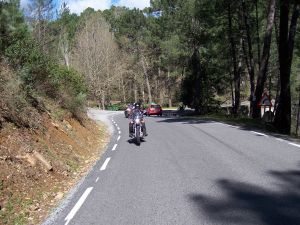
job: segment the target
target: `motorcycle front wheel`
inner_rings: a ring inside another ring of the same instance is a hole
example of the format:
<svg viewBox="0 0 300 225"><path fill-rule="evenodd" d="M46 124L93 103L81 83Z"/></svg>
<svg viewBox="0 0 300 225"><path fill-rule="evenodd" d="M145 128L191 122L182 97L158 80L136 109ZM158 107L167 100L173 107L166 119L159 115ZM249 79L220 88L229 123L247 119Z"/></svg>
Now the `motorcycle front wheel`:
<svg viewBox="0 0 300 225"><path fill-rule="evenodd" d="M141 128L137 129L136 134L136 141L137 145L140 145L141 141L140 134L140 129Z"/></svg>

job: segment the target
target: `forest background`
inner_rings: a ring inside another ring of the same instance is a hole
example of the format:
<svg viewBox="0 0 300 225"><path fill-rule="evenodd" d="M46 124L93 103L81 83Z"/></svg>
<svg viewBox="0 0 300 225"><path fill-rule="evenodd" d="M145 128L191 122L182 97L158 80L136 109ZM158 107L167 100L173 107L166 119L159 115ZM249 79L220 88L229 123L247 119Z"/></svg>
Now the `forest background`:
<svg viewBox="0 0 300 225"><path fill-rule="evenodd" d="M113 6L109 9L101 11L88 8L79 15L70 12L69 6L65 2L59 7L51 0L30 0L25 11L20 11L20 2L16 0L1 1L1 57L10 67L17 71L19 86L23 91L24 102L33 101L37 95L53 99L72 112L76 118L89 100L98 103L102 109L114 102L124 103L140 101L144 103L155 102L170 107L181 104L194 108L199 115L219 111L221 104L231 105L230 114L237 116L242 113L241 102L250 101L248 116L255 119L260 118L260 109L257 105L262 95L266 91L275 102L272 117L276 130L287 134L298 131L300 89L299 84L300 59L299 54L300 45L298 20L299 14L299 1L227 0L216 1L198 0L177 1L157 0L150 1L150 6L142 10ZM14 120L11 115L2 116L2 120Z"/></svg>

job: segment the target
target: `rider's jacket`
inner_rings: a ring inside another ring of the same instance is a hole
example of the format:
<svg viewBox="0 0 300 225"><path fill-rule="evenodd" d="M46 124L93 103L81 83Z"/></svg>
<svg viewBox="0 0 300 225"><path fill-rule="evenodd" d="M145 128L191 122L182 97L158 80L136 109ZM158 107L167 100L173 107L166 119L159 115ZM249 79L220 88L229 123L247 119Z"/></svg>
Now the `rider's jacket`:
<svg viewBox="0 0 300 225"><path fill-rule="evenodd" d="M130 116L130 119L134 119L134 118L137 114L141 114L139 115L143 116L143 114L141 110L139 109L133 109L133 110Z"/></svg>

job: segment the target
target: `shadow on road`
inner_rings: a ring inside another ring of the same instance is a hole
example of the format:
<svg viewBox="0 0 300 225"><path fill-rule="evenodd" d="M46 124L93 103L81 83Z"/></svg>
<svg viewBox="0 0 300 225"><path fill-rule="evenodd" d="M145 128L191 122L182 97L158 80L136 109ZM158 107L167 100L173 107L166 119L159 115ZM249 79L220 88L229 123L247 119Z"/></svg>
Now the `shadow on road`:
<svg viewBox="0 0 300 225"><path fill-rule="evenodd" d="M163 123L174 123L191 124L199 124L210 123L214 123L214 121L206 120L197 119L191 118L187 118L173 117L169 117L162 120L160 120L156 122Z"/></svg>
<svg viewBox="0 0 300 225"><path fill-rule="evenodd" d="M262 128L263 124L262 123L261 127L257 126L253 126L245 124L238 124L230 125L232 124L228 122L220 122L236 128L240 130L249 131L255 131L265 133L274 137L283 139L287 141L290 141L295 142L300 144L299 139L295 138L285 135L280 134L268 129ZM164 120L159 120L156 122L163 123L173 123L192 124L196 124L219 123L219 121L217 121L209 119L193 118L194 117L189 118L189 117L172 116L168 117L166 116L165 115ZM256 136L264 136L266 135L256 134ZM160 118L162 117L158 117L156 118Z"/></svg>
<svg viewBox="0 0 300 225"><path fill-rule="evenodd" d="M138 145L136 141L134 139L130 139L126 141L130 144L135 144L137 146L141 146L139 145ZM141 144L146 142L146 140L145 139L141 139Z"/></svg>
<svg viewBox="0 0 300 225"><path fill-rule="evenodd" d="M207 196L199 194L192 194L188 196L189 200L194 203L200 214L204 212L215 224L238 224L242 225L249 224L278 225L300 225L300 170L289 170L284 172L275 171L271 171L267 174L269 175L277 180L276 184L280 191L269 190L259 186L226 179L221 179L216 182L217 186L223 191L223 197L221 198Z"/></svg>

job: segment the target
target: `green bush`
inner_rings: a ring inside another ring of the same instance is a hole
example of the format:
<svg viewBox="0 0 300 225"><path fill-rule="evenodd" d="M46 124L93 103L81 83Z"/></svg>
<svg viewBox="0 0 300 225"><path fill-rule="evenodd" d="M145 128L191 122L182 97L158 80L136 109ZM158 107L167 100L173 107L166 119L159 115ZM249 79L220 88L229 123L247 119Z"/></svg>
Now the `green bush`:
<svg viewBox="0 0 300 225"><path fill-rule="evenodd" d="M11 67L14 68L16 74L18 74L20 82L16 87L21 91L16 90L15 93L7 106L11 108L10 111L16 111L15 115L18 115L18 110L25 111L32 106L37 107L30 103L30 99L35 101L34 95L38 95L47 96L60 104L64 108L68 110L76 117L81 113L85 105L87 89L84 78L76 71L60 65L53 59L46 55L38 44L33 38L20 12L17 16L18 5L12 2L10 3L0 4L0 18L4 18L0 23L0 30L2 35L0 37L0 57L4 57ZM11 17L15 19L10 20L6 19ZM5 20L7 23L2 22Z"/></svg>
<svg viewBox="0 0 300 225"><path fill-rule="evenodd" d="M88 96L84 93L80 93L75 96L69 97L71 96L64 96L63 98L62 107L63 107L72 113L73 116L80 121L81 119L81 114L83 113L86 101L86 96Z"/></svg>
<svg viewBox="0 0 300 225"><path fill-rule="evenodd" d="M76 71L72 69L68 69L64 66L58 66L56 65L52 67L50 74L50 79L52 84L56 87L63 89L67 88L76 95L80 93L85 93L87 92L87 88L84 79L81 74L80 74Z"/></svg>
<svg viewBox="0 0 300 225"><path fill-rule="evenodd" d="M60 103L62 107L69 110L76 117L85 103L87 88L85 84L84 79L78 72L72 69L69 70L67 67L58 65L56 62L42 53L38 46L36 45L31 37L23 33L14 36L10 42L10 46L7 47L5 51L5 55L11 65L18 69L18 73L22 81L24 86L28 93L36 92L43 93Z"/></svg>

